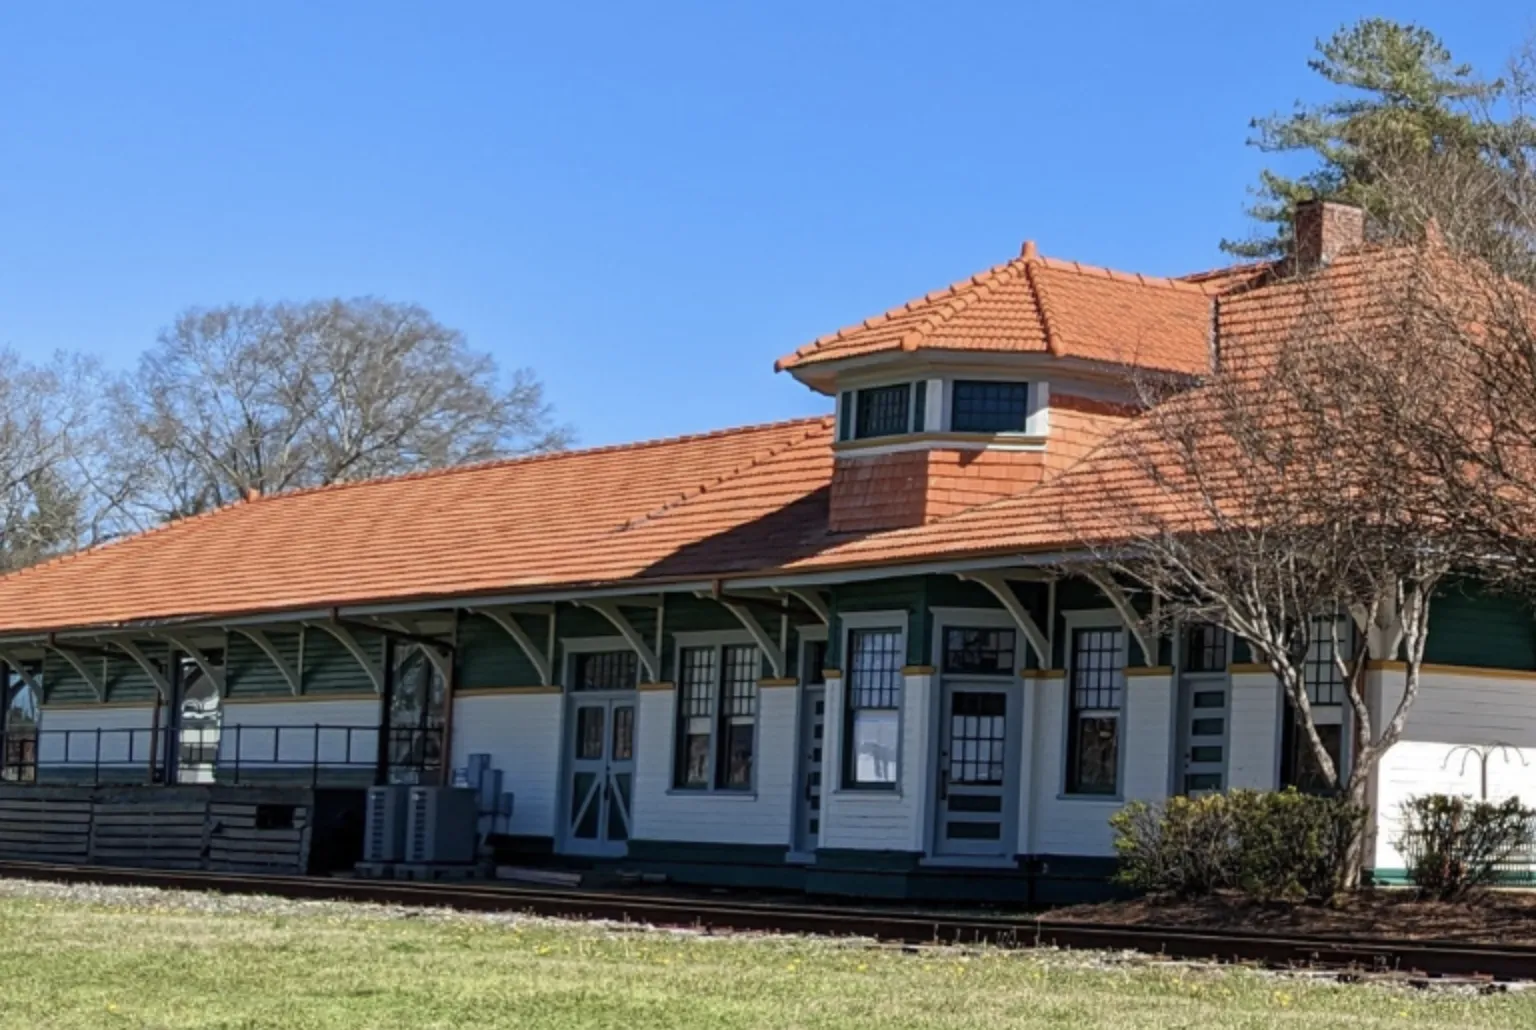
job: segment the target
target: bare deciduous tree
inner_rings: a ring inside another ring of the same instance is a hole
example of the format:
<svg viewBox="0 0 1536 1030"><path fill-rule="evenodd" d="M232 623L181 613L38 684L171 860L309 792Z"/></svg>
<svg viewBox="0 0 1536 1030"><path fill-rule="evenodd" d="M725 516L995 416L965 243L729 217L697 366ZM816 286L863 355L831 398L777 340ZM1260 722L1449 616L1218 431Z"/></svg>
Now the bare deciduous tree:
<svg viewBox="0 0 1536 1030"><path fill-rule="evenodd" d="M100 380L93 363L61 355L45 365L31 365L9 350L0 352L0 571L11 571L95 540L102 531L100 506L93 479L102 445L92 411Z"/></svg>
<svg viewBox="0 0 1536 1030"><path fill-rule="evenodd" d="M461 333L444 326L418 306L359 300L196 309L184 313L141 360L137 373L115 386L111 405L122 447L116 465L118 482L130 484L123 507L138 525L204 511L246 495L426 469L563 446L568 432L554 425L539 382L524 369L503 380L491 356L471 350Z"/></svg>
<svg viewBox="0 0 1536 1030"><path fill-rule="evenodd" d="M1322 780L1363 806L1371 771L1397 740L1419 691L1432 600L1448 579L1465 567L1475 533L1425 499L1433 490L1434 462L1414 452L1416 425L1441 418L1441 359L1424 351L1439 344L1418 325L1420 267L1434 260L1424 247L1402 246L1223 302L1220 367L1200 384L1141 381L1149 410L1080 472L1105 501L1090 519L1077 508L1062 512L1089 550L1086 574L1112 577L1152 596L1151 630L1192 623L1212 623L1235 635L1276 676ZM1341 682L1350 743L1348 768L1340 768L1320 733L1306 667L1320 657L1332 661ZM1402 694L1373 697L1368 672L1371 658L1403 662ZM1357 883L1363 856L1364 826L1360 826L1339 877L1341 888Z"/></svg>

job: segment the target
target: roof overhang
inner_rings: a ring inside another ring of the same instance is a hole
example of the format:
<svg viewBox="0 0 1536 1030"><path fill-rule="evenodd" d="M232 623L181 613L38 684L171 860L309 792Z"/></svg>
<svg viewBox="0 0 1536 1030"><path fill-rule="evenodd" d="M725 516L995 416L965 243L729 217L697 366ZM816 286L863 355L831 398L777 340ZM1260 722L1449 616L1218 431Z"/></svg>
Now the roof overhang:
<svg viewBox="0 0 1536 1030"><path fill-rule="evenodd" d="M360 602L328 606L308 606L253 612L178 616L122 623L29 629L0 634L0 646L15 647L44 644L51 640L90 640L111 637L146 637L162 632L213 630L346 618L364 618L480 607L512 607L603 599L623 601L661 594L695 595L720 590L787 589L823 586L915 575L952 574L1004 568L1047 568L1068 561L1071 551L1024 553L1012 551L899 562L860 563L856 560L807 571L777 570L665 581L639 579L617 584L578 585L487 594L463 594Z"/></svg>

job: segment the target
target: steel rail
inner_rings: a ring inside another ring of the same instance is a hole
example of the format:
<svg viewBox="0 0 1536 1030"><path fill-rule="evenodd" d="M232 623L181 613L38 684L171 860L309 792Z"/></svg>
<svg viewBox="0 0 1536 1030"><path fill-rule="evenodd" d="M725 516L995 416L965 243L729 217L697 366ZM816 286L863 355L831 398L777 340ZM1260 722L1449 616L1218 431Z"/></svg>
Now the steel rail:
<svg viewBox="0 0 1536 1030"><path fill-rule="evenodd" d="M527 912L547 916L614 920L678 927L862 937L905 944L987 944L1005 946L1139 951L1174 958L1439 978L1454 977L1505 982L1536 979L1536 947L1451 941L1231 932L1171 926L1105 924L914 909L706 899L632 892L545 889L470 882L414 882L224 873L2 861L0 877L239 894L263 894L295 899L352 901L415 907L439 907L478 911Z"/></svg>

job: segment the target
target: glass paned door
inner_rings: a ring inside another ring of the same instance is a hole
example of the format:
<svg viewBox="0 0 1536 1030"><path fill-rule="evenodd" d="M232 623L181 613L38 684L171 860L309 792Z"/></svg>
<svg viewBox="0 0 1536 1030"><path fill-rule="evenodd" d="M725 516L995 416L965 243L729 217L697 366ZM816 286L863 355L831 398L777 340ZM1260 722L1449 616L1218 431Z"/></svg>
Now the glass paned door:
<svg viewBox="0 0 1536 1030"><path fill-rule="evenodd" d="M824 748L826 699L824 687L806 687L802 699L800 741L799 778L800 789L796 825L796 851L806 855L813 852L819 844L822 795L822 768Z"/></svg>
<svg viewBox="0 0 1536 1030"><path fill-rule="evenodd" d="M943 700L938 780L936 849L937 854L1001 856L1011 852L1013 845L1006 830L1009 822L1006 803L1010 756L1009 694L1002 688L945 687Z"/></svg>
<svg viewBox="0 0 1536 1030"><path fill-rule="evenodd" d="M609 699L580 697L572 702L572 706L566 846L569 851L587 854L622 854L632 830L632 810L636 711L633 699Z"/></svg>

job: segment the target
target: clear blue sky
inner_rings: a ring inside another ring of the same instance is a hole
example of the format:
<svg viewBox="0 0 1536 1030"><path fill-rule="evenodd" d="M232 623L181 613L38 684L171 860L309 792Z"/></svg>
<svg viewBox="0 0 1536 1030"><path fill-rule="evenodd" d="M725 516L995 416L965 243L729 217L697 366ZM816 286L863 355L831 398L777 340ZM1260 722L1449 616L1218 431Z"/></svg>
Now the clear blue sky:
<svg viewBox="0 0 1536 1030"><path fill-rule="evenodd" d="M1536 25L1526 3L1293 2L1288 4L847 2L524 4L502 3L267 3L12 3L0 8L0 341L30 355L77 348L124 366L185 306L365 294L421 303L510 366L532 366L584 445L666 435L824 410L826 403L771 369L773 358L813 338L1012 256L1027 236L1049 254L1138 271L1172 274L1219 264L1218 239L1243 232L1242 201L1262 157L1244 147L1247 119L1319 93L1305 65L1314 39L1365 13L1417 20L1442 34L1460 58L1492 68Z"/></svg>

